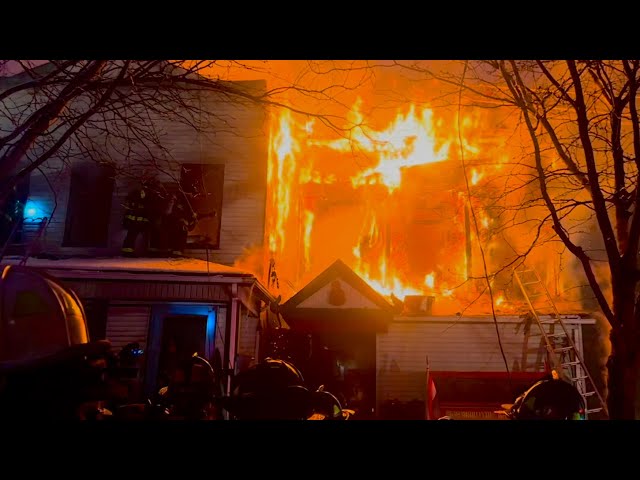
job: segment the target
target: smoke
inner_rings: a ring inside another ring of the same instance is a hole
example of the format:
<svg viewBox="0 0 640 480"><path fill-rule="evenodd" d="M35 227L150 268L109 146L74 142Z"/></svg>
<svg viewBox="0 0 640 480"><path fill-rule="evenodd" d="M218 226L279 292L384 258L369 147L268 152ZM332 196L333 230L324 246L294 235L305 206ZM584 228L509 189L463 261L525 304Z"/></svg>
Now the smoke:
<svg viewBox="0 0 640 480"><path fill-rule="evenodd" d="M263 246L257 245L259 246L252 246L245 248L242 254L234 262L233 267L237 268L252 274L260 281L266 284L266 276L264 268L265 262L265 250Z"/></svg>

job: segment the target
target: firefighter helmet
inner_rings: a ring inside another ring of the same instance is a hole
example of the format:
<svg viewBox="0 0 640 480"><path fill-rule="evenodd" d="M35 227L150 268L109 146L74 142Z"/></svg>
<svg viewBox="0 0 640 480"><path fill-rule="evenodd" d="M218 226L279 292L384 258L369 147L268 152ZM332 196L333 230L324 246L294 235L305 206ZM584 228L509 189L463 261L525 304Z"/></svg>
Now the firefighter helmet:
<svg viewBox="0 0 640 480"><path fill-rule="evenodd" d="M290 362L279 359L268 358L242 372L235 378L234 387L230 396L223 399L222 406L236 418L241 419L306 419L310 412L310 393L305 386L303 377L299 370Z"/></svg>
<svg viewBox="0 0 640 480"><path fill-rule="evenodd" d="M105 373L110 357L110 342L101 340L90 342L84 309L77 296L52 277L29 267L9 265L4 267L0 280L0 418L32 418L35 412L42 418L88 418L97 407L97 402L105 400L109 395L105 381ZM43 401L42 392L46 392L46 401Z"/></svg>
<svg viewBox="0 0 640 480"><path fill-rule="evenodd" d="M304 379L301 373L292 363L281 359L267 358L263 361L254 365L237 376L234 391L234 395L242 395L248 393L262 393L293 386L304 386Z"/></svg>
<svg viewBox="0 0 640 480"><path fill-rule="evenodd" d="M54 278L26 266L8 265L3 270L0 279L0 367L4 368L27 363L54 355L70 348L88 344L89 337L85 313L81 302L73 291L63 286Z"/></svg>
<svg viewBox="0 0 640 480"><path fill-rule="evenodd" d="M336 396L320 387L317 391L313 392L311 399L313 412L320 415L325 419L336 420L340 420L344 419L342 405Z"/></svg>
<svg viewBox="0 0 640 480"><path fill-rule="evenodd" d="M126 345L121 349L118 355L120 366L132 368L133 367L137 367L139 360L144 352L137 341Z"/></svg>
<svg viewBox="0 0 640 480"><path fill-rule="evenodd" d="M518 397L508 413L510 418L518 420L583 420L585 416L585 406L583 397L575 387L564 380L551 378L538 381Z"/></svg>

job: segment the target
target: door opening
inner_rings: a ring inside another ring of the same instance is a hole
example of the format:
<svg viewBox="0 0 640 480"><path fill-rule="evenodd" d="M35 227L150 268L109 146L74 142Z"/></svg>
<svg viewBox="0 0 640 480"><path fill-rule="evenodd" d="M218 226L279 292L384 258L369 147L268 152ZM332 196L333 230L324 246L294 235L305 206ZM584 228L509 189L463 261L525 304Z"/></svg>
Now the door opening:
<svg viewBox="0 0 640 480"><path fill-rule="evenodd" d="M205 351L207 331L207 315L185 315L173 315L165 317L163 324L157 383L158 387L167 385L181 367L196 353L201 356L205 356Z"/></svg>

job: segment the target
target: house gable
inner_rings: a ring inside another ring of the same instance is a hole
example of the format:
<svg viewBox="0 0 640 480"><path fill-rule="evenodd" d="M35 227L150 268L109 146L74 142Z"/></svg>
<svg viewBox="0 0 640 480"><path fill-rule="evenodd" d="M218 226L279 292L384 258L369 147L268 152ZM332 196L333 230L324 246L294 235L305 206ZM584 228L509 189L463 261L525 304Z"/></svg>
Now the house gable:
<svg viewBox="0 0 640 480"><path fill-rule="evenodd" d="M322 308L365 309L374 309L391 312L392 307L388 302L342 261L338 259L286 302L283 306L283 311L290 311L294 309Z"/></svg>
<svg viewBox="0 0 640 480"><path fill-rule="evenodd" d="M386 329L387 323L391 321L393 314L392 306L379 294L345 264L341 260L337 260L318 276L282 305L281 311L287 323L295 329L310 331L332 330L382 331Z"/></svg>

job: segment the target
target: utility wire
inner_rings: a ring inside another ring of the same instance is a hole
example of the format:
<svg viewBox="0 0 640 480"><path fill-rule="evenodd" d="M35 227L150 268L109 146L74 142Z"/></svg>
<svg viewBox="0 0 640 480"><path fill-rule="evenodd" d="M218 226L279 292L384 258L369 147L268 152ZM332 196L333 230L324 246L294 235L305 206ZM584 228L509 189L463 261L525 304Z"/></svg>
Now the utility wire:
<svg viewBox="0 0 640 480"><path fill-rule="evenodd" d="M476 214L471 201L471 193L464 155L464 148L462 140L461 125L461 100L464 83L469 61L465 61L460 83L458 99L458 112L457 116L458 136L458 141L460 149L460 157L462 165L467 194L467 203L472 216L474 227L482 261L484 275L487 285L487 290L489 294L492 314L500 350L507 374L510 388L513 392L512 378L502 343L497 319L495 311L492 287L488 272L484 249L480 240L480 233Z"/></svg>

